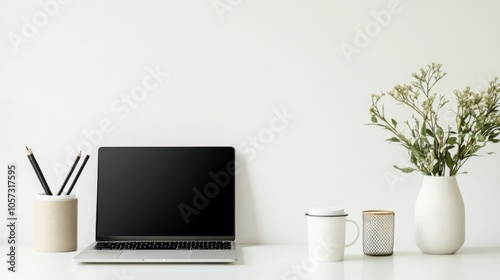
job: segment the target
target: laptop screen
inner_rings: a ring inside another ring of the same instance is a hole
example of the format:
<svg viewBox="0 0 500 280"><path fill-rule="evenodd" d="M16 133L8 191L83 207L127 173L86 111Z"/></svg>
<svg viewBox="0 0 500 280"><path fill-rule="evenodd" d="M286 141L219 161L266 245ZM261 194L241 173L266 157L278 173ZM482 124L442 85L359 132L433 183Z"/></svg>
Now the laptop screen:
<svg viewBox="0 0 500 280"><path fill-rule="evenodd" d="M235 232L235 152L233 147L100 147L98 154L98 172L96 241L114 240L211 239L227 239L234 240Z"/></svg>

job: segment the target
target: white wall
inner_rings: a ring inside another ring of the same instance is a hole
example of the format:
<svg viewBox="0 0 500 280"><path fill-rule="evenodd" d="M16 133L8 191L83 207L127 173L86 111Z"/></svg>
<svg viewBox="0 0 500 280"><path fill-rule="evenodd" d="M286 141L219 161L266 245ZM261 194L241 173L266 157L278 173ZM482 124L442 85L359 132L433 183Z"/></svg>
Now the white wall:
<svg viewBox="0 0 500 280"><path fill-rule="evenodd" d="M0 1L0 121L2 132L0 156L4 171L10 161L19 165L19 236L21 243L33 242L33 196L42 189L25 156L25 144L33 148L50 184L57 190L66 171L58 172L55 166L68 165L75 151L81 149L92 155L75 191L80 200L80 243L92 242L94 233L97 147L105 145L231 145L237 148L241 173L238 179L237 240L244 243L304 243L306 239L304 214L309 206L326 205L345 207L351 218L361 222L361 210L378 208L395 210L397 216L396 243L412 243L413 207L422 177L417 174L403 175L391 167L407 157L405 151L384 141L389 135L377 128L369 126L370 93L390 90L397 83L409 82L410 74L433 61L441 62L448 75L441 84L440 90L449 94L455 88L480 87L487 78L500 75L499 1L416 1L397 0L355 1L322 0L242 1L233 0L179 1L164 0L126 1L66 1ZM459 178L467 209L467 244L500 242L499 198L500 194L500 145L488 148L497 155L472 160L464 167L470 173ZM6 190L2 188L0 214L5 215ZM145 78L151 89L143 93L136 91ZM147 80L152 70L160 73L156 80ZM353 47L351 55L341 50L348 44ZM365 38L359 33L367 30L371 35ZM3 242L7 229L0 227Z"/></svg>

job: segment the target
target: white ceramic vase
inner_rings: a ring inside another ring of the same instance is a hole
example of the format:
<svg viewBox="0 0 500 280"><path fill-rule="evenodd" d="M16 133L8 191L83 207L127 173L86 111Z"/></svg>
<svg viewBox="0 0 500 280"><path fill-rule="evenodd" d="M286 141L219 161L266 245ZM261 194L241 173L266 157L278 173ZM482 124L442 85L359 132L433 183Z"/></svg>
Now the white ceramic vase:
<svg viewBox="0 0 500 280"><path fill-rule="evenodd" d="M424 176L422 186L416 202L415 211L415 240L418 247L422 252L429 254L452 254L462 247L465 240L465 209L463 199L455 176Z"/></svg>

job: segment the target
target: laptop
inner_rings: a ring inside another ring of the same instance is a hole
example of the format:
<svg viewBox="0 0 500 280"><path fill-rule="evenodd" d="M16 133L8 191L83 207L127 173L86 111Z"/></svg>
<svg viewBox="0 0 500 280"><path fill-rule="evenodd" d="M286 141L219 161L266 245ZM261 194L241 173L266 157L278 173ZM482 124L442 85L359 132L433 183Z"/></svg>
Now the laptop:
<svg viewBox="0 0 500 280"><path fill-rule="evenodd" d="M235 151L233 147L101 147L98 151L96 241L73 258L75 262L90 263L195 263L235 262L237 258L235 243Z"/></svg>

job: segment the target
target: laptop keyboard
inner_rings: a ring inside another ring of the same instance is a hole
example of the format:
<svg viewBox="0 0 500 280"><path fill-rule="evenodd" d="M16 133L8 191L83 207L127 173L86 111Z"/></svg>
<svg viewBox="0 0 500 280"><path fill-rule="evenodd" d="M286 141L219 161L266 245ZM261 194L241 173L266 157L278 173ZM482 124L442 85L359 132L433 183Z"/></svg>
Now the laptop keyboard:
<svg viewBox="0 0 500 280"><path fill-rule="evenodd" d="M231 242L227 241L145 241L139 242L117 241L110 241L108 242L98 242L94 248L94 249L99 250L232 250Z"/></svg>

